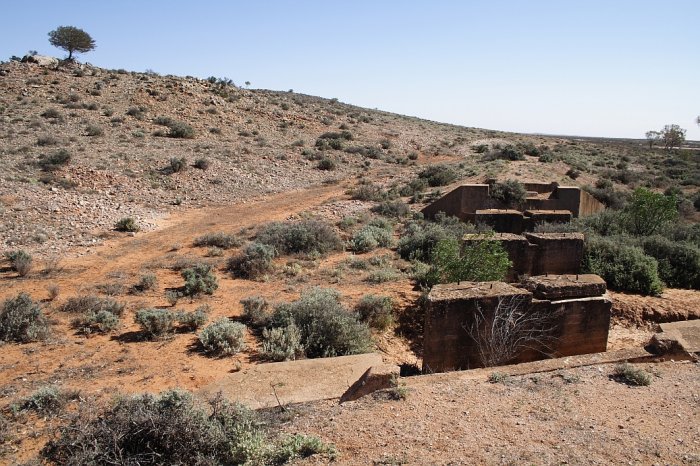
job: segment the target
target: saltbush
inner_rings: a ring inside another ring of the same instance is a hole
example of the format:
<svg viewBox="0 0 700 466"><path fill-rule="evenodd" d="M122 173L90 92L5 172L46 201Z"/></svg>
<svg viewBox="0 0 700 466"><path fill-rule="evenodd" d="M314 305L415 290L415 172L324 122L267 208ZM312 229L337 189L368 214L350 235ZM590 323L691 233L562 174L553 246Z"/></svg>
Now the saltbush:
<svg viewBox="0 0 700 466"><path fill-rule="evenodd" d="M41 169L45 171L55 171L69 164L72 158L71 153L64 149L61 149L56 152L46 155L41 155L38 161L38 164Z"/></svg>
<svg viewBox="0 0 700 466"><path fill-rule="evenodd" d="M453 182L459 177L459 173L452 167L447 165L431 165L422 170L418 175L421 179L427 180L426 181L430 187L434 187L447 185Z"/></svg>
<svg viewBox="0 0 700 466"><path fill-rule="evenodd" d="M199 247L203 247L214 246L223 249L229 249L239 247L242 243L241 239L235 235L223 232L217 232L215 233L208 233L198 237L194 241L194 246Z"/></svg>
<svg viewBox="0 0 700 466"><path fill-rule="evenodd" d="M249 244L237 255L229 259L227 266L228 270L235 276L243 278L255 279L269 272L273 266L273 260L277 254L275 247L255 241Z"/></svg>
<svg viewBox="0 0 700 466"><path fill-rule="evenodd" d="M304 350L301 333L298 327L293 322L283 327L264 328L262 334L262 356L273 361L294 360L304 355Z"/></svg>
<svg viewBox="0 0 700 466"><path fill-rule="evenodd" d="M104 412L94 409L87 409L69 423L59 428L59 435L48 442L41 453L43 458L54 464L80 465L87 464L124 464L129 465L148 464L187 465L281 464L292 459L323 452L332 458L334 449L312 437L297 435L273 441L254 412L239 404L232 404L219 397L204 403L198 402L188 391L170 390L157 395L146 394L120 397Z"/></svg>
<svg viewBox="0 0 700 466"><path fill-rule="evenodd" d="M33 267L33 258L30 254L23 250L17 250L5 253L6 258L10 261L10 265L13 270L18 273L19 276L25 276L29 274Z"/></svg>
<svg viewBox="0 0 700 466"><path fill-rule="evenodd" d="M392 230L373 225L366 225L355 233L349 243L350 249L358 253L362 253L370 251L379 247L389 247L392 243Z"/></svg>
<svg viewBox="0 0 700 466"><path fill-rule="evenodd" d="M172 157L169 162L170 171L173 173L177 173L182 171L186 169L187 165L187 161L185 157Z"/></svg>
<svg viewBox="0 0 700 466"><path fill-rule="evenodd" d="M218 287L216 276L214 274L210 265L201 263L202 264L196 264L194 267L183 270L181 274L185 281L184 287L182 293L186 296L193 296L201 294L213 294Z"/></svg>
<svg viewBox="0 0 700 466"><path fill-rule="evenodd" d="M172 121L167 125L169 129L168 137L175 138L182 138L191 139L195 137L195 130L189 125L183 122L176 121Z"/></svg>
<svg viewBox="0 0 700 466"><path fill-rule="evenodd" d="M391 326L394 322L393 309L394 305L392 299L387 296L381 296L370 294L362 297L355 307L355 312L357 312L361 321L366 322L369 326L378 330L385 330Z"/></svg>
<svg viewBox="0 0 700 466"><path fill-rule="evenodd" d="M230 355L238 353L246 347L245 339L246 325L236 322L234 322L227 318L223 318L206 327L199 335L199 339L206 352L217 356L224 355Z"/></svg>
<svg viewBox="0 0 700 466"><path fill-rule="evenodd" d="M372 344L370 333L367 325L359 321L357 315L347 311L340 302L340 295L333 289L314 288L303 293L300 299L291 303L285 303L277 306L271 318L271 327L286 327L292 324L296 325L301 333L301 340L306 356L310 358L339 356L363 353L370 351Z"/></svg>
<svg viewBox="0 0 700 466"><path fill-rule="evenodd" d="M116 222L115 226L115 230L125 232L138 232L140 229L140 227L134 218L130 217L125 217Z"/></svg>
<svg viewBox="0 0 700 466"><path fill-rule="evenodd" d="M474 228L454 217L449 217L440 212L433 222L422 220L413 221L407 224L401 237L398 246L398 253L403 259L410 260L419 260L427 262L436 244L441 240L449 238L460 239Z"/></svg>
<svg viewBox="0 0 700 466"><path fill-rule="evenodd" d="M490 185L489 192L490 197L504 203L505 204L510 207L519 207L525 200L527 192L526 191L523 184L516 180L507 180L503 182L497 182Z"/></svg>
<svg viewBox="0 0 700 466"><path fill-rule="evenodd" d="M400 219L406 216L410 213L409 207L404 203L400 201L384 201L373 207L372 207L371 211L380 215L387 217Z"/></svg>
<svg viewBox="0 0 700 466"><path fill-rule="evenodd" d="M314 220L303 220L296 222L275 222L265 225L257 235L256 240L261 243L273 246L278 253L285 254L303 253L310 254L325 254L329 252L342 249L343 244L339 236L331 225L322 221Z"/></svg>
<svg viewBox="0 0 700 466"><path fill-rule="evenodd" d="M0 341L26 343L46 339L49 333L50 326L39 305L33 301L29 295L25 293L20 293L16 297L5 300L0 309Z"/></svg>
<svg viewBox="0 0 700 466"><path fill-rule="evenodd" d="M70 400L77 398L78 392L67 390L63 390L54 386L45 386L38 389L22 401L18 408L24 411L33 411L45 416L56 416L62 411Z"/></svg>
<svg viewBox="0 0 700 466"><path fill-rule="evenodd" d="M208 305L203 305L191 312L182 312L177 317L178 322L183 330L194 331L205 325L209 318L210 309Z"/></svg>
<svg viewBox="0 0 700 466"><path fill-rule="evenodd" d="M254 328L259 328L265 326L268 322L270 315L270 306L265 298L258 296L252 296L243 299L239 302L243 305L242 319L250 326Z"/></svg>
<svg viewBox="0 0 700 466"><path fill-rule="evenodd" d="M178 313L172 312L165 309L143 309L136 312L135 321L141 328L148 339L158 339L170 333L174 332L176 323L179 317Z"/></svg>

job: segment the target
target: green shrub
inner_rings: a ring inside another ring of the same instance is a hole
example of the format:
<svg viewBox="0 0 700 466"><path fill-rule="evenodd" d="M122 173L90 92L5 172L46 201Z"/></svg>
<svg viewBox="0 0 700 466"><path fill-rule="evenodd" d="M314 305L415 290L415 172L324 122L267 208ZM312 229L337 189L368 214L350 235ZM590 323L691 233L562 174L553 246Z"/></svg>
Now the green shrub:
<svg viewBox="0 0 700 466"><path fill-rule="evenodd" d="M658 263L658 271L661 279L666 285L676 288L681 288L700 289L700 248L692 244L683 242L675 242L659 235L642 240L642 246L644 253L656 259Z"/></svg>
<svg viewBox="0 0 700 466"><path fill-rule="evenodd" d="M82 295L69 298L59 309L60 311L72 314L95 314L101 311L105 311L117 316L121 316L125 308L124 304L110 298L105 298L93 295Z"/></svg>
<svg viewBox="0 0 700 466"><path fill-rule="evenodd" d="M64 120L64 118L62 114L58 109L54 108L50 108L40 114L42 117L48 119L52 119L56 120L60 122Z"/></svg>
<svg viewBox="0 0 700 466"><path fill-rule="evenodd" d="M388 282L395 281L401 278L401 274L393 268L386 267L370 272L364 280L368 282L374 284L379 284Z"/></svg>
<svg viewBox="0 0 700 466"><path fill-rule="evenodd" d="M485 161L501 160L512 161L520 161L525 160L525 156L519 147L509 144L504 147L500 148L497 147L490 151L485 154L482 159Z"/></svg>
<svg viewBox="0 0 700 466"><path fill-rule="evenodd" d="M126 111L126 115L131 116L132 116L137 119L142 120L147 110L145 107L141 106L137 107L131 107Z"/></svg>
<svg viewBox="0 0 700 466"><path fill-rule="evenodd" d="M644 386L650 385L652 381L650 374L642 369L638 369L628 363L617 364L614 371L613 377L618 380L629 385Z"/></svg>
<svg viewBox="0 0 700 466"><path fill-rule="evenodd" d="M210 163L207 159L203 158L197 158L194 164L194 167L201 170L206 170L210 167Z"/></svg>
<svg viewBox="0 0 700 466"><path fill-rule="evenodd" d="M241 239L235 235L223 232L218 232L214 233L210 233L197 237L193 243L195 247L201 247L214 246L223 249L229 249L239 247L242 243Z"/></svg>
<svg viewBox="0 0 700 466"><path fill-rule="evenodd" d="M263 297L257 296L250 296L252 297L245 298L240 301L243 307L242 318L248 325L254 328L259 328L267 325L270 315L270 307L268 302Z"/></svg>
<svg viewBox="0 0 700 466"><path fill-rule="evenodd" d="M389 247L392 243L392 230L372 225L366 225L355 233L349 243L351 249L356 252L361 253L367 252L379 247Z"/></svg>
<svg viewBox="0 0 700 466"><path fill-rule="evenodd" d="M420 178L416 178L400 188L399 191L399 195L404 197L409 196L413 196L421 193L428 188L428 183L426 179Z"/></svg>
<svg viewBox="0 0 700 466"><path fill-rule="evenodd" d="M18 273L19 276L25 276L29 274L33 267L33 258L30 254L23 250L17 250L5 253L6 258L10 261L10 265L13 270Z"/></svg>
<svg viewBox="0 0 700 466"><path fill-rule="evenodd" d="M176 323L179 317L177 313L162 309L143 309L136 312L135 321L141 328L148 339L158 339L170 333L174 332Z"/></svg>
<svg viewBox="0 0 700 466"><path fill-rule="evenodd" d="M42 340L48 337L50 326L39 305L32 301L31 297L25 293L20 293L15 298L11 298L4 301L0 310L0 341L25 343L29 342Z"/></svg>
<svg viewBox="0 0 700 466"><path fill-rule="evenodd" d="M188 296L195 296L203 293L211 296L218 287L217 279L212 270L211 266L207 264L196 264L194 267L183 270L181 274L185 282L183 290L183 295Z"/></svg>
<svg viewBox="0 0 700 466"><path fill-rule="evenodd" d="M320 170L327 171L334 170L336 167L336 163L333 159L326 157L325 157L318 161L317 168Z"/></svg>
<svg viewBox="0 0 700 466"><path fill-rule="evenodd" d="M643 188L637 188L633 193L628 204L624 209L627 219L629 232L634 235L641 236L647 236L658 232L671 222L677 219L678 215L675 195L667 196L650 191Z"/></svg>
<svg viewBox="0 0 700 466"><path fill-rule="evenodd" d="M583 189L593 196L597 200L606 206L613 209L621 209L626 204L628 195L624 192L614 189L612 183L603 179L598 182L594 188L588 186L584 186Z"/></svg>
<svg viewBox="0 0 700 466"><path fill-rule="evenodd" d="M424 262L428 262L432 251L436 245L440 240L451 238L459 240L467 233L472 230L470 226L455 217L448 217L440 212L435 218L434 222L421 220L408 223L405 228L398 245L398 252L401 257L406 260L419 260Z"/></svg>
<svg viewBox="0 0 700 466"><path fill-rule="evenodd" d="M170 171L173 173L177 173L185 170L187 166L187 162L185 157L172 157L169 162Z"/></svg>
<svg viewBox="0 0 700 466"><path fill-rule="evenodd" d="M364 353L370 351L372 344L369 329L365 324L359 321L356 315L347 311L340 302L338 293L330 289L315 288L302 293L299 300L277 306L271 318L271 327L286 327L293 323L298 327L301 333L301 340L306 356L310 358L338 356Z"/></svg>
<svg viewBox="0 0 700 466"><path fill-rule="evenodd" d="M206 352L215 355L231 355L237 353L246 348L245 337L246 325L232 321L227 318L223 318L206 327L199 335L199 339Z"/></svg>
<svg viewBox="0 0 700 466"><path fill-rule="evenodd" d="M285 439L273 452L271 460L273 464L283 464L298 458L306 458L316 454L326 455L329 460L333 461L337 453L334 447L323 443L318 437L299 434L293 434Z"/></svg>
<svg viewBox="0 0 700 466"><path fill-rule="evenodd" d="M41 169L45 171L55 171L69 164L72 158L70 152L64 149L61 149L53 153L46 155L41 155L39 159L38 164Z"/></svg>
<svg viewBox="0 0 700 466"><path fill-rule="evenodd" d="M500 152L499 158L512 161L525 160L523 153L515 146L511 145L506 145Z"/></svg>
<svg viewBox="0 0 700 466"><path fill-rule="evenodd" d="M209 319L210 307L205 305L199 307L192 312L186 312L180 313L177 317L178 322L183 329L189 331L195 331L204 325Z"/></svg>
<svg viewBox="0 0 700 466"><path fill-rule="evenodd" d="M157 276L152 273L146 273L140 277L139 282L133 286L136 292L143 292L154 289L157 285Z"/></svg>
<svg viewBox="0 0 700 466"><path fill-rule="evenodd" d="M643 250L638 247L626 245L621 242L606 238L589 238L585 246L583 268L586 272L600 275L607 283L608 287L614 290L624 291L646 295L659 295L662 290L662 283L658 274L658 266L656 260L644 254Z"/></svg>
<svg viewBox="0 0 700 466"><path fill-rule="evenodd" d="M325 254L329 252L342 249L343 244L340 238L331 225L317 220L304 220L296 222L275 222L268 224L258 233L256 240L261 243L273 246L278 253L285 254L303 253L310 254Z"/></svg>
<svg viewBox="0 0 700 466"><path fill-rule="evenodd" d="M279 361L294 360L304 355L304 350L301 333L298 327L293 322L283 327L264 328L262 334L262 354L264 358L274 361Z"/></svg>
<svg viewBox="0 0 700 466"><path fill-rule="evenodd" d="M463 246L460 241L452 238L440 240L432 251L429 263L430 267L425 276L419 281L430 287L439 283L450 283L462 281L504 281L507 272L512 264L500 241L484 236L480 240L470 241Z"/></svg>
<svg viewBox="0 0 700 466"><path fill-rule="evenodd" d="M539 148L532 143L527 143L522 145L522 148L525 154L531 156L535 157L539 157L543 152L542 148Z"/></svg>
<svg viewBox="0 0 700 466"><path fill-rule="evenodd" d="M384 201L379 204L375 206L370 210L375 213L387 217L400 219L406 216L410 213L409 207L404 203L400 201Z"/></svg>
<svg viewBox="0 0 700 466"><path fill-rule="evenodd" d="M101 310L94 313L88 313L74 320L73 325L81 330L81 332L87 335L91 334L95 332L102 333L108 333L116 330L119 326L119 317L111 312L105 310Z"/></svg>
<svg viewBox="0 0 700 466"><path fill-rule="evenodd" d="M355 309L359 316L361 321L365 322L372 328L383 331L390 327L394 323L393 309L394 305L392 299L387 296L381 296L369 294L362 297L360 301L356 304Z"/></svg>
<svg viewBox="0 0 700 466"><path fill-rule="evenodd" d="M516 180L507 180L501 183L497 182L492 184L489 189L489 196L505 204L510 207L518 207L524 203L527 193L523 184Z"/></svg>
<svg viewBox="0 0 700 466"><path fill-rule="evenodd" d="M367 201L372 201L377 202L386 199L387 194L380 186L370 183L361 184L354 189L350 191L351 198L356 200Z"/></svg>
<svg viewBox="0 0 700 466"><path fill-rule="evenodd" d="M548 153L543 153L539 156L538 161L544 163L550 163L554 161L554 156L550 153L546 152Z"/></svg>
<svg viewBox="0 0 700 466"><path fill-rule="evenodd" d="M195 137L195 132L193 128L189 125L183 122L175 121L171 121L167 128L169 128L168 137L175 138L182 138L191 139Z"/></svg>
<svg viewBox="0 0 700 466"><path fill-rule="evenodd" d="M219 397L204 403L199 402L190 393L179 390L170 390L157 395L146 394L120 397L104 413L94 409L87 409L68 424L59 428L59 436L49 441L42 451L42 457L53 464L151 464L186 465L280 464L289 459L320 451L330 455L332 448L310 440L297 439L281 441L278 447L268 437L255 413L238 404L232 404Z"/></svg>
<svg viewBox="0 0 700 466"><path fill-rule="evenodd" d="M611 236L624 234L626 230L626 219L624 215L621 211L607 209L595 214L579 218L572 222L585 232L592 232L602 236Z"/></svg>
<svg viewBox="0 0 700 466"><path fill-rule="evenodd" d="M277 254L275 247L258 242L252 242L245 247L241 253L229 259L227 266L228 270L238 277L251 279L255 279L269 272L273 266L273 260Z"/></svg>
<svg viewBox="0 0 700 466"><path fill-rule="evenodd" d="M126 217L119 220L115 225L115 230L125 232L139 232L140 228L135 219L131 217Z"/></svg>
<svg viewBox="0 0 700 466"><path fill-rule="evenodd" d="M54 146L60 144L62 141L58 138L52 135L42 135L37 138L37 145L42 147L47 146Z"/></svg>
<svg viewBox="0 0 700 466"><path fill-rule="evenodd" d="M45 386L38 389L20 403L19 409L36 412L44 416L55 416L61 413L69 401L77 398L79 392L62 390L57 387L51 386Z"/></svg>
<svg viewBox="0 0 700 466"><path fill-rule="evenodd" d="M104 133L104 131L100 126L96 125L89 125L86 127L85 134L88 136L94 137L95 136L102 136Z"/></svg>
<svg viewBox="0 0 700 466"><path fill-rule="evenodd" d="M447 185L453 182L459 177L459 173L452 167L447 165L431 165L422 170L419 174L419 178L426 180L430 187L434 187Z"/></svg>

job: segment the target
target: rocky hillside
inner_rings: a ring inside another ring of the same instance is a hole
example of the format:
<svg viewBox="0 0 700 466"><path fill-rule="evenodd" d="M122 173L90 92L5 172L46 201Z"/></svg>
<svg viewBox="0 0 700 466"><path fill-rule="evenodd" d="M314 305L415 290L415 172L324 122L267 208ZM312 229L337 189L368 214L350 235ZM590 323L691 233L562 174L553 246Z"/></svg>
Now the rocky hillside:
<svg viewBox="0 0 700 466"><path fill-rule="evenodd" d="M420 166L429 163L450 163L460 170L461 180L512 175L522 179L569 182L581 175L577 183L595 184L595 166L612 169L655 170L654 166L626 167L634 162L620 162L620 154L639 151L639 143L611 144L509 134L431 122L352 106L331 100L286 92L242 89L223 79L201 79L102 69L80 63L58 68L14 61L0 64L0 162L3 174L0 189L0 249L23 248L41 254L56 254L68 247L91 245L99 241L120 217L135 217L142 228L150 229L171 210L238 202L263 194L291 190L362 176L386 184L397 184L410 179ZM541 151L532 151L520 161L484 160L479 153L487 146L524 144L551 149L557 157L540 161Z"/></svg>

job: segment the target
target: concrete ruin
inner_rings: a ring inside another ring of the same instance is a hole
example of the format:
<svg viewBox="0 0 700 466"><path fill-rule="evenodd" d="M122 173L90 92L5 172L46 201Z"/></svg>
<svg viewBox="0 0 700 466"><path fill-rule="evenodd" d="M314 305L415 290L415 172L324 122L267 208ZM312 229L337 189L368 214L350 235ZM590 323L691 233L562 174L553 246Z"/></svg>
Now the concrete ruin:
<svg viewBox="0 0 700 466"><path fill-rule="evenodd" d="M584 235L580 233L527 233L520 235L509 233L498 233L491 236L486 236L478 234L467 234L463 239L465 244L476 241L499 241L508 255L512 265L508 272L506 280L510 282L519 280L523 276L529 275L568 274L576 274L580 272L584 249Z"/></svg>
<svg viewBox="0 0 700 466"><path fill-rule="evenodd" d="M466 222L488 225L498 232L520 234L525 231L532 231L536 225L546 222L568 222L573 218L592 214L602 211L605 207L588 193L577 187L560 186L556 183L523 183L527 193L525 200L518 211L490 196L491 184L467 184L460 186L421 210L426 218L434 218L437 213L442 212L450 216L455 216Z"/></svg>
<svg viewBox="0 0 700 466"><path fill-rule="evenodd" d="M423 371L427 373L469 369L489 366L527 362L550 358L601 352L606 351L610 319L611 302L607 295L605 282L597 275L551 275L530 277L517 287L503 282L469 282L435 285L428 296L428 310L425 317Z"/></svg>

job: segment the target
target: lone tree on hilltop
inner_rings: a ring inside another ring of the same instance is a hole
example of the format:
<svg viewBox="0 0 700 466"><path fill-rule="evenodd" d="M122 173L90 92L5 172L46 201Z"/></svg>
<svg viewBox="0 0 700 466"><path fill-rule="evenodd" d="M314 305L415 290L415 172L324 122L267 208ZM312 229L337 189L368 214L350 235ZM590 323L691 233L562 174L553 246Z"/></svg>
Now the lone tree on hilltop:
<svg viewBox="0 0 700 466"><path fill-rule="evenodd" d="M69 52L68 60L72 60L74 52L84 53L93 50L96 46L95 42L89 34L78 28L71 26L60 26L49 33L49 42L54 46L65 50Z"/></svg>

